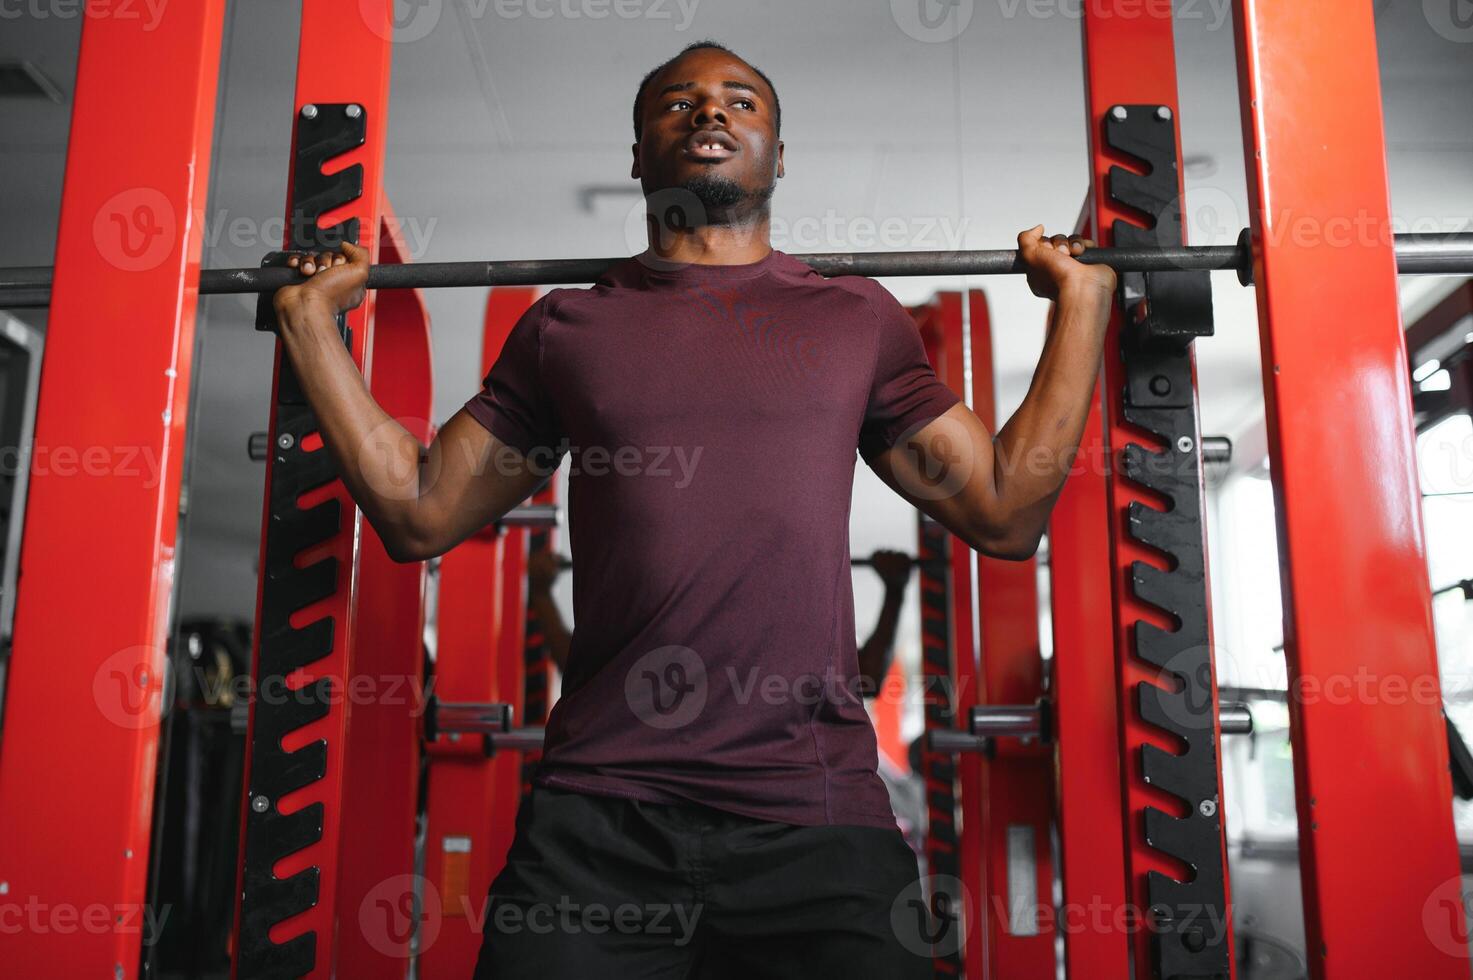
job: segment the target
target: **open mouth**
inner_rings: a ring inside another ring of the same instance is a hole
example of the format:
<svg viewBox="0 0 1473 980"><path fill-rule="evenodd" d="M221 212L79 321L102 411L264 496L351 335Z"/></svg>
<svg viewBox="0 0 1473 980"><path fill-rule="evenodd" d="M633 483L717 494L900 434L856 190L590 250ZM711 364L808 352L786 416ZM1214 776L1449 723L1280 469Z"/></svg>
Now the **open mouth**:
<svg viewBox="0 0 1473 980"><path fill-rule="evenodd" d="M717 162L728 159L736 154L737 148L735 141L725 134L718 131L702 131L692 135L685 145L686 155L693 159Z"/></svg>

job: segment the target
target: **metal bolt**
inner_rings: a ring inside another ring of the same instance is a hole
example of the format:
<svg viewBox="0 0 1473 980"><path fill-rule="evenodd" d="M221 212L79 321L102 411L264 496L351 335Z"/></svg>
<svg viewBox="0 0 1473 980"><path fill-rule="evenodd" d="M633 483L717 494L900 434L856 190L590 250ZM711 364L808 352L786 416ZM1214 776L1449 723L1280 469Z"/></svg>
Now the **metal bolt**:
<svg viewBox="0 0 1473 980"><path fill-rule="evenodd" d="M252 799L251 804L253 811L260 813L264 813L269 807L269 801L264 795L258 795Z"/></svg>
<svg viewBox="0 0 1473 980"><path fill-rule="evenodd" d="M1202 800L1198 808L1200 813L1205 817L1211 818L1217 811L1217 803L1213 800Z"/></svg>
<svg viewBox="0 0 1473 980"><path fill-rule="evenodd" d="M1117 105L1111 109L1111 116L1118 121L1125 121L1128 115L1127 110L1122 106Z"/></svg>
<svg viewBox="0 0 1473 980"><path fill-rule="evenodd" d="M125 848L124 855L126 859L131 859L133 856L133 852L131 848Z"/></svg>
<svg viewBox="0 0 1473 980"><path fill-rule="evenodd" d="M278 447L283 450L289 450L294 446L295 442L294 436L289 433L284 433L279 436L277 442Z"/></svg>
<svg viewBox="0 0 1473 980"><path fill-rule="evenodd" d="M318 113L318 109L315 105L309 104L302 108L301 113L302 117L309 120L317 118Z"/></svg>
<svg viewBox="0 0 1473 980"><path fill-rule="evenodd" d="M122 965L119 963L115 963L114 972L115 980L123 980L125 974Z"/></svg>
<svg viewBox="0 0 1473 980"><path fill-rule="evenodd" d="M1157 375L1152 378L1149 385L1151 392L1158 396L1165 396L1171 391L1171 385L1169 379L1162 375Z"/></svg>
<svg viewBox="0 0 1473 980"><path fill-rule="evenodd" d="M9 894L9 885L8 881L0 881L0 895Z"/></svg>
<svg viewBox="0 0 1473 980"><path fill-rule="evenodd" d="M1159 120L1166 121L1170 120L1172 117L1172 113L1169 107L1161 106L1156 109L1156 116Z"/></svg>
<svg viewBox="0 0 1473 980"><path fill-rule="evenodd" d="M1182 436L1177 441L1176 445L1178 450L1182 453L1190 453L1194 447L1194 442L1192 438L1188 436Z"/></svg>
<svg viewBox="0 0 1473 980"><path fill-rule="evenodd" d="M345 110L346 116L351 119L359 118L362 114L362 107L356 104L349 104Z"/></svg>

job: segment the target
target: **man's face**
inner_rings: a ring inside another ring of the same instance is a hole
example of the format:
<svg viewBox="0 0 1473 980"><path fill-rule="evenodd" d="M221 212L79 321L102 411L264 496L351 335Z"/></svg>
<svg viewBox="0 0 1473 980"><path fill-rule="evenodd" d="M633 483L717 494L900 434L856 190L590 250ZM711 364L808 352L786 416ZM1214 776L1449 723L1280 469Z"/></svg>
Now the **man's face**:
<svg viewBox="0 0 1473 980"><path fill-rule="evenodd" d="M691 190L710 211L712 223L725 223L766 205L776 178L783 176L782 143L775 138L774 97L765 82L747 64L719 50L702 49L683 56L650 82L642 106L643 125L641 141L634 145L634 161L631 176L640 180L646 197L670 187Z"/></svg>

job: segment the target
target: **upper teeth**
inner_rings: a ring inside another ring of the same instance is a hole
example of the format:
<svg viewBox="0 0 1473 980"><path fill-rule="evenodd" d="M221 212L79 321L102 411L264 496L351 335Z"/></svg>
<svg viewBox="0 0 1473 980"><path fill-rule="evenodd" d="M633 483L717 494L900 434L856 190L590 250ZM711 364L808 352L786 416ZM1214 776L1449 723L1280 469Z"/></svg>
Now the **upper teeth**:
<svg viewBox="0 0 1473 980"><path fill-rule="evenodd" d="M711 143L702 144L702 149L715 149L719 148L717 144Z"/></svg>

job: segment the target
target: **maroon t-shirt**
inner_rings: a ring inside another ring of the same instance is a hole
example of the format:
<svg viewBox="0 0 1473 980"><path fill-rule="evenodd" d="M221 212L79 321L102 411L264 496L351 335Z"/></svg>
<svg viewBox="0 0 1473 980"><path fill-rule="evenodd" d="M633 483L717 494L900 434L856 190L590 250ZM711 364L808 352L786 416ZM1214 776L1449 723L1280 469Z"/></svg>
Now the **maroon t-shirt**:
<svg viewBox="0 0 1473 980"><path fill-rule="evenodd" d="M887 291L867 277L824 278L790 255L775 251L755 264L654 270L633 259L615 265L590 289L554 289L523 314L468 412L503 442L543 466L569 454L568 527L573 566L574 633L562 693L548 720L539 784L663 803L693 801L738 814L799 825L844 824L895 827L885 787L877 774L877 740L856 686L857 660L848 530L856 451L868 460L959 401L928 365L913 319Z"/></svg>

